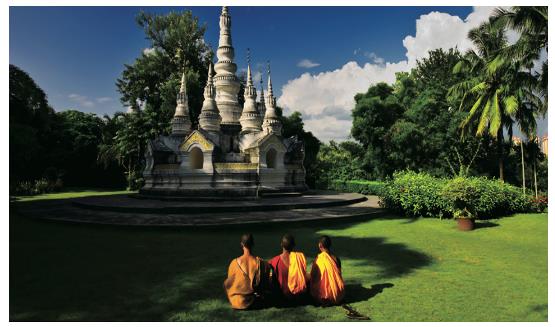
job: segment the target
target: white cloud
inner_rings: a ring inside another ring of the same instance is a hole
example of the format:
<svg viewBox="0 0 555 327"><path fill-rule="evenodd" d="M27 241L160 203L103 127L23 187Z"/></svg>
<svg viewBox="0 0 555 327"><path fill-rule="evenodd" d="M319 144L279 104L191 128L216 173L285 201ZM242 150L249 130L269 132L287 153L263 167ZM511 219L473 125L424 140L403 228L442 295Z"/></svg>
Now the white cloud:
<svg viewBox="0 0 555 327"><path fill-rule="evenodd" d="M403 44L407 50L406 56L411 67L416 66L416 60L425 57L430 50L441 48L446 49L457 47L462 53L472 47L472 43L467 37L469 31L488 19L495 7L474 7L474 11L463 20L460 17L434 11L428 14L420 16L416 23L416 35L404 37Z"/></svg>
<svg viewBox="0 0 555 327"><path fill-rule="evenodd" d="M429 50L440 48L447 49L456 47L462 52L472 47L471 41L467 39L468 31L487 19L494 8L490 7L476 7L464 20L457 16L453 16L445 13L435 12L420 16L416 23L416 31L415 35L406 36L402 42L406 49L406 59L396 63L388 63L374 53L362 53L371 61L360 65L353 61L348 62L338 69L315 74L305 73L298 77L287 82L282 88L282 93L277 103L285 109L285 115L297 110L303 114L306 130L312 131L320 140L325 141L333 139L339 141L347 139L351 128L351 111L354 106L354 95L366 91L370 85L380 82L392 83L395 79L395 72L408 71L416 65L416 60L425 57ZM354 56L363 51L359 48L353 51Z"/></svg>
<svg viewBox="0 0 555 327"><path fill-rule="evenodd" d="M312 61L309 59L303 59L297 63L297 66L303 68L313 68L319 66L320 66L320 64Z"/></svg>
<svg viewBox="0 0 555 327"><path fill-rule="evenodd" d="M365 51L364 56L371 60L371 62L375 64L382 65L385 63L385 59L378 56L376 53L372 52L366 52Z"/></svg>
<svg viewBox="0 0 555 327"><path fill-rule="evenodd" d="M83 107L90 108L94 107L95 105L93 101L92 101L86 96L73 93L74 94L69 94L68 97L70 100L78 104Z"/></svg>
<svg viewBox="0 0 555 327"><path fill-rule="evenodd" d="M282 95L278 100L278 104L286 110L285 114L289 114L294 111L300 111L303 115L306 129L311 131L324 142L331 139L340 140L346 139L350 131L351 121L350 112L354 105L354 95L367 90L370 84L382 81L389 83L394 82L396 72L407 70L407 61L396 63L386 63L382 65L367 63L360 67L356 62L352 61L347 63L342 67L334 71L324 72L314 75L305 73L296 79L289 81L282 89Z"/></svg>

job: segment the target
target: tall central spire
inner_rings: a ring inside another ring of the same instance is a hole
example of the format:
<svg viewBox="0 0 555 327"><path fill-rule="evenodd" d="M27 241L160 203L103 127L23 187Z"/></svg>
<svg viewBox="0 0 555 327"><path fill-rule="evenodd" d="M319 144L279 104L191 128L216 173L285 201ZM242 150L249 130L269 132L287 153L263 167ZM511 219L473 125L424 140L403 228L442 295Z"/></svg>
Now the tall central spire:
<svg viewBox="0 0 555 327"><path fill-rule="evenodd" d="M219 109L223 125L238 125L241 114L241 109L238 102L238 95L240 87L240 82L235 74L237 70L237 65L233 62L235 53L232 45L231 30L231 19L228 8L224 6L220 16L220 27L219 46L217 50L217 55L218 61L215 65L216 74L214 78L214 83L216 87L216 102Z"/></svg>

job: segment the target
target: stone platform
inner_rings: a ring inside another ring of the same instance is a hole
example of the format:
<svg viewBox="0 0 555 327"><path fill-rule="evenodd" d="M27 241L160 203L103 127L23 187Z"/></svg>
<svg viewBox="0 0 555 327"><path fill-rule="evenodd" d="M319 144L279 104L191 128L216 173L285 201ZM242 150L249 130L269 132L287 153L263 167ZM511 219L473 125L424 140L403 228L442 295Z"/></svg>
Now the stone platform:
<svg viewBox="0 0 555 327"><path fill-rule="evenodd" d="M166 201L134 198L127 195L99 196L67 200L60 200L38 201L26 203L16 203L15 209L23 215L32 218L56 221L111 225L142 226L213 226L270 223L355 218L368 218L382 214L383 210L378 205L378 198L373 196L367 197L358 194L348 193L332 193L328 192L297 197L271 198L266 198L250 201L191 202L175 201Z"/></svg>
<svg viewBox="0 0 555 327"><path fill-rule="evenodd" d="M319 193L290 197L276 197L260 198L256 200L243 200L215 201L212 199L208 201L190 201L170 200L162 198L138 198L134 196L124 195L102 196L73 199L72 204L78 207L87 209L96 210L120 212L141 213L180 213L184 214L201 213L227 213L236 212L269 211L343 206L357 203L367 201L366 197L360 194L352 193L319 192Z"/></svg>

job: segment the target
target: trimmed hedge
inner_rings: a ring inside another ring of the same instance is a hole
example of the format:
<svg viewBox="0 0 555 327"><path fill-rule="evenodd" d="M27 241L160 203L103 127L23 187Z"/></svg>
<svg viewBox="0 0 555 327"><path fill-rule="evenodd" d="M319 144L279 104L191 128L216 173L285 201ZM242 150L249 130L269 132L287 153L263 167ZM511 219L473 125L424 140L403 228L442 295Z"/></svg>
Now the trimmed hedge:
<svg viewBox="0 0 555 327"><path fill-rule="evenodd" d="M343 192L358 193L366 195L378 195L381 193L384 183L379 181L357 180L344 181L342 180L335 180L327 187L336 191Z"/></svg>
<svg viewBox="0 0 555 327"><path fill-rule="evenodd" d="M460 205L456 205L456 200L463 197L467 206L477 219L487 219L520 212L532 212L538 209L534 198L523 194L520 188L500 181L483 177L458 177L454 179L435 178L425 173L417 173L409 171L394 173L393 178L385 183L380 194L380 203L384 207L407 216L420 217L453 217L453 213L460 214Z"/></svg>

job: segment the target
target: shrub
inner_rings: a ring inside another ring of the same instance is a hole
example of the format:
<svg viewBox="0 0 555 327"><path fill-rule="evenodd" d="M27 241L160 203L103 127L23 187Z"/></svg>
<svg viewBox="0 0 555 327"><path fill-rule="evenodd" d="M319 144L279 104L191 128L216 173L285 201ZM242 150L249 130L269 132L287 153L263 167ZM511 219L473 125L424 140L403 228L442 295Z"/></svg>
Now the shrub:
<svg viewBox="0 0 555 327"><path fill-rule="evenodd" d="M462 177L458 177L449 181L442 189L441 196L445 198L446 202L450 204L450 210L449 210L454 218L464 218L473 219L477 217L476 205L478 201L479 194L475 185L466 178Z"/></svg>
<svg viewBox="0 0 555 327"><path fill-rule="evenodd" d="M334 190L342 192L360 193L366 195L377 195L381 194L384 183L379 181L357 180L344 181L342 180L333 180L328 188Z"/></svg>
<svg viewBox="0 0 555 327"><path fill-rule="evenodd" d="M536 204L530 196L523 194L520 188L500 181L483 177L457 177L453 179L436 178L424 173L418 173L408 171L396 173L384 186L380 195L380 203L384 207L407 216L442 217L446 215L452 217L463 217L485 219L493 218L504 215L523 212L529 212L546 209L540 203Z"/></svg>
<svg viewBox="0 0 555 327"><path fill-rule="evenodd" d="M531 207L530 198L522 193L521 188L500 181L495 179L489 179L484 177L467 178L468 183L472 183L476 188L478 195L475 206L477 211L478 218L483 219L491 218L504 215L521 212L531 212Z"/></svg>
<svg viewBox="0 0 555 327"><path fill-rule="evenodd" d="M539 195L537 199L534 197L531 198L531 206L533 211L540 213L544 212L548 205L548 200L547 196L543 195Z"/></svg>
<svg viewBox="0 0 555 327"><path fill-rule="evenodd" d="M10 193L14 195L34 195L46 193L57 192L61 190L63 186L63 183L61 179L58 179L54 181L50 181L44 178L38 180L32 181L24 181L17 183L15 187L10 190Z"/></svg>
<svg viewBox="0 0 555 327"><path fill-rule="evenodd" d="M32 195L36 194L35 191L34 183L29 181L22 181L24 182L19 182L15 187L14 191L15 195Z"/></svg>
<svg viewBox="0 0 555 327"><path fill-rule="evenodd" d="M441 195L441 189L446 180L433 177L425 173L417 173L410 171L397 172L393 175L393 179L388 180L384 185L380 197L380 204L384 207L408 216L426 216L424 217L436 216L443 217L448 211L449 206L445 202Z"/></svg>

